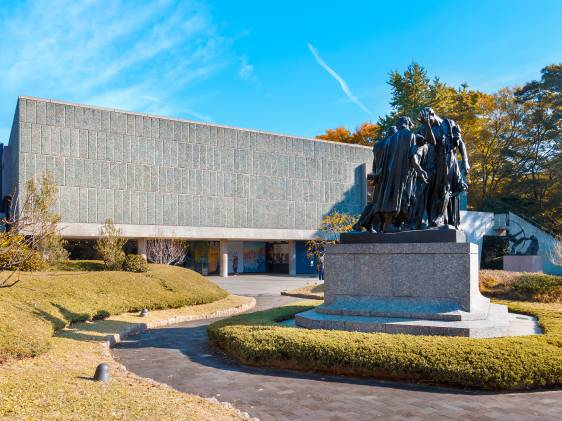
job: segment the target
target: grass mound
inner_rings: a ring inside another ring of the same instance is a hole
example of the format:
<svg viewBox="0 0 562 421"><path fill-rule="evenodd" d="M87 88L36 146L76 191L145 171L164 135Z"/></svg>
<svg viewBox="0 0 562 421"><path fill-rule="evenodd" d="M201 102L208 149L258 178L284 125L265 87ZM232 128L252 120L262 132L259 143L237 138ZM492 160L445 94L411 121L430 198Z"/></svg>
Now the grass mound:
<svg viewBox="0 0 562 421"><path fill-rule="evenodd" d="M92 323L77 323L56 333L51 339L52 345L49 351L35 358L9 362L0 367L0 419L19 420L51 419L94 420L175 420L179 419L200 420L230 420L241 419L242 414L231 407L218 404L209 400L177 391L167 386L136 376L114 361L104 344L107 335L119 333L140 321L136 313L115 316ZM227 298L206 304L175 309L151 311L141 322L157 322L184 316L201 318L248 303L248 299L244 297L228 296ZM91 378L97 365L102 362L108 363L112 380L107 383L93 382Z"/></svg>
<svg viewBox="0 0 562 421"><path fill-rule="evenodd" d="M282 292L282 295L292 296L295 297L309 299L315 299L324 300L324 283L314 283L307 285L291 290Z"/></svg>
<svg viewBox="0 0 562 421"><path fill-rule="evenodd" d="M307 302L241 316L213 323L209 328L209 335L223 350L245 364L353 375L389 379L444 384L475 388L512 390L562 386L562 305L550 304L507 302L511 311L537 316L545 335L488 339L475 339L455 337L399 335L302 329L278 326L277 322L293 317L297 313L314 307Z"/></svg>
<svg viewBox="0 0 562 421"><path fill-rule="evenodd" d="M493 297L517 300L562 303L562 276L556 276L539 273L533 273L511 272L499 270L480 270L480 288L483 294Z"/></svg>
<svg viewBox="0 0 562 421"><path fill-rule="evenodd" d="M151 309L177 308L184 306L209 303L226 297L227 293L195 272L183 268L164 265L151 265L147 273L135 273L119 271L101 271L102 264L97 262L69 262L64 264L64 271L55 271L35 273L18 273L20 281L10 287L0 289L0 364L12 358L33 357L45 352L49 347L53 333L67 326L71 323L104 318L110 315L138 311L144 307ZM0 272L1 277L9 274Z"/></svg>

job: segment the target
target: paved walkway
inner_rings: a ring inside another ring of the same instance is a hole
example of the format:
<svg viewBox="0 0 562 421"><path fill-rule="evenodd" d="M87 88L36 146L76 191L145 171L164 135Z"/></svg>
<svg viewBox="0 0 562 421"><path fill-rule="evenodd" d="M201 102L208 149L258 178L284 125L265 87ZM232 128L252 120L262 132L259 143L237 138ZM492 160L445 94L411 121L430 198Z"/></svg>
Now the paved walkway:
<svg viewBox="0 0 562 421"><path fill-rule="evenodd" d="M432 420L439 419L526 420L534 419L549 420L562 419L562 390L527 393L496 394L332 376L281 370L254 368L242 366L209 345L206 328L211 321L198 321L149 331L126 340L113 350L114 356L132 372L167 384L179 390L232 403L238 408L264 420L365 420L377 418L392 419ZM305 285L315 279L301 279L266 276L240 276L226 279L216 278L217 283L234 293L256 296L259 310L292 302L295 298L279 296L279 291Z"/></svg>

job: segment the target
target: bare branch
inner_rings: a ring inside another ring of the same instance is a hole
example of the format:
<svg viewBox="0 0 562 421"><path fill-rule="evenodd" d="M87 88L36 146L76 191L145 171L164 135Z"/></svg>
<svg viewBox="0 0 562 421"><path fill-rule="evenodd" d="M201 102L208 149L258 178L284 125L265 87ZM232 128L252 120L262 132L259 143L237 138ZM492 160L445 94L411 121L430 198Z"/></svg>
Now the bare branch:
<svg viewBox="0 0 562 421"><path fill-rule="evenodd" d="M183 263L186 257L188 248L186 241L174 239L156 239L147 241L147 260L153 263L166 264L171 265Z"/></svg>

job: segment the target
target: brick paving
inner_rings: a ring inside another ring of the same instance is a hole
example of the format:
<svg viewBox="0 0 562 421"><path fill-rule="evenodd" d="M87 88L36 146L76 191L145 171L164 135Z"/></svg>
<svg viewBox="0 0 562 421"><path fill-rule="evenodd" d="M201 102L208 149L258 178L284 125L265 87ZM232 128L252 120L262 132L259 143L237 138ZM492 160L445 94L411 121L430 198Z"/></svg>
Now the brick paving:
<svg viewBox="0 0 562 421"><path fill-rule="evenodd" d="M555 390L527 393L490 393L389 382L242 366L208 344L206 326L213 321L196 321L148 331L125 340L113 350L115 358L136 374L162 382L182 391L229 402L244 411L263 420L367 420L377 418L423 420L449 419L500 420L562 420L562 390ZM278 296L278 290L285 289L285 282L282 278L264 280L262 285L257 277L243 280L250 287L246 295L256 295L259 310L292 302L295 298ZM232 279L220 281L222 287L241 289Z"/></svg>

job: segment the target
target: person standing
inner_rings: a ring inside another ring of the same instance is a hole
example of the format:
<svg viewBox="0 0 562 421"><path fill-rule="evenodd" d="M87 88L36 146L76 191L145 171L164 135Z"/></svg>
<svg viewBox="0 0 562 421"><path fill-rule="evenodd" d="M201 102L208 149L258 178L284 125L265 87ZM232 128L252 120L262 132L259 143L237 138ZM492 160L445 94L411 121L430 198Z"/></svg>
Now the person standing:
<svg viewBox="0 0 562 421"><path fill-rule="evenodd" d="M233 265L233 269L234 275L237 275L238 273L238 256L236 255L234 255L232 265Z"/></svg>
<svg viewBox="0 0 562 421"><path fill-rule="evenodd" d="M318 274L319 278L317 278L321 281L324 281L324 256L325 255L321 254L318 259Z"/></svg>

